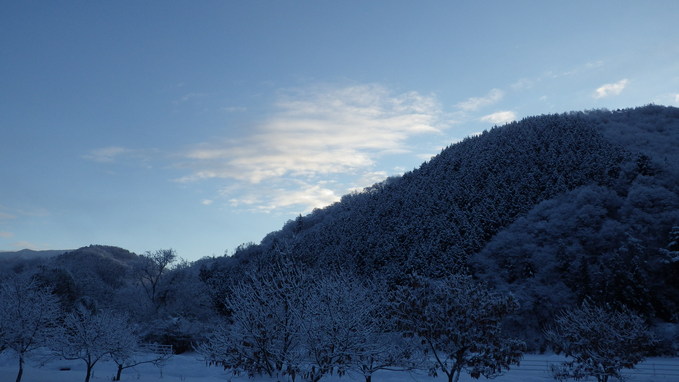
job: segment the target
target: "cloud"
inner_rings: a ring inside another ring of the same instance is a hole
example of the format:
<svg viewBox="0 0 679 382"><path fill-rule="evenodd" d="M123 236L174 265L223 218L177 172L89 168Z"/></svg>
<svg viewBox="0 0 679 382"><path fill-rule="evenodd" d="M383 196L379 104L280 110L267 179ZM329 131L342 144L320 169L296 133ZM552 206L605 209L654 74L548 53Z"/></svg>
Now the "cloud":
<svg viewBox="0 0 679 382"><path fill-rule="evenodd" d="M494 113L481 117L480 120L484 122L489 122L495 124L502 124L511 122L516 120L516 116L514 112L510 111L500 111L495 113Z"/></svg>
<svg viewBox="0 0 679 382"><path fill-rule="evenodd" d="M605 84L598 88L597 88L593 97L597 99L618 95L624 90L628 83L628 79L623 79L615 83Z"/></svg>
<svg viewBox="0 0 679 382"><path fill-rule="evenodd" d="M535 85L535 83L540 81L542 79L538 78L533 79L529 78L520 78L520 79L516 81L512 84L510 86L513 90L518 91L525 90L531 88Z"/></svg>
<svg viewBox="0 0 679 382"><path fill-rule="evenodd" d="M360 192L365 188L372 185L380 182L386 179L388 175L386 171L372 171L363 173L360 177L355 180L353 185L347 189L347 192ZM402 173L403 171L396 170L397 172Z"/></svg>
<svg viewBox="0 0 679 382"><path fill-rule="evenodd" d="M146 168L152 168L153 161L159 159L161 156L159 150L155 149L132 149L119 146L109 146L90 150L87 154L82 156L84 159L100 163L109 164L120 164L145 167Z"/></svg>
<svg viewBox="0 0 679 382"><path fill-rule="evenodd" d="M83 158L97 162L107 163L111 163L121 156L130 152L131 150L122 147L116 146L112 146L108 147L100 148L92 150L87 154Z"/></svg>
<svg viewBox="0 0 679 382"><path fill-rule="evenodd" d="M351 86L321 86L281 91L274 105L274 114L255 125L250 135L234 139L225 139L197 144L184 151L182 162L176 165L189 173L177 180L181 182L192 182L207 179L222 179L236 183L238 187L224 188L229 195L248 193L248 197L229 197L234 206L261 205L263 211L295 205L318 207L338 200L338 193L346 192L349 187L321 185L321 181L337 176L349 176L357 179L372 171L378 157L388 154L409 152L407 143L410 138L425 134L440 134L444 127L440 120L441 112L436 98L415 92L396 93L378 84L360 84Z"/></svg>
<svg viewBox="0 0 679 382"><path fill-rule="evenodd" d="M243 106L231 106L227 107L224 107L220 109L222 110L229 113L239 113L246 112L247 110L247 108Z"/></svg>
<svg viewBox="0 0 679 382"><path fill-rule="evenodd" d="M483 107L491 105L499 101L504 97L504 91L495 88L490 90L486 96L480 97L472 97L466 100L455 105L456 107L465 111L475 111Z"/></svg>
<svg viewBox="0 0 679 382"><path fill-rule="evenodd" d="M10 238L14 236L14 234L10 232L8 232L0 231L0 238Z"/></svg>
<svg viewBox="0 0 679 382"><path fill-rule="evenodd" d="M176 105L203 98L204 98L210 95L206 93L202 93L190 92L191 93L187 93L178 99L172 102Z"/></svg>
<svg viewBox="0 0 679 382"><path fill-rule="evenodd" d="M205 178L232 178L257 183L269 177L278 177L288 174L297 176L347 172L372 165L375 156L387 153L406 151L405 143L408 138L414 135L440 132L435 122L439 113L435 99L413 92L395 95L379 85L361 85L336 89L315 89L299 90L281 97L276 104L277 112L273 117L261 124L253 135L237 140L225 140L218 144L206 143L198 145L186 154L190 167L195 167L196 171L184 181Z"/></svg>
<svg viewBox="0 0 679 382"><path fill-rule="evenodd" d="M675 94L674 97L674 102L677 104L679 104L679 94Z"/></svg>
<svg viewBox="0 0 679 382"><path fill-rule="evenodd" d="M292 182L297 184L292 188L275 188L277 187L251 189L246 192L239 193L246 196L233 197L229 201L232 207L244 207L251 211L262 212L268 213L274 210L292 207L296 208L298 212L309 212L314 208L320 208L341 200L333 189L327 187L327 182L320 182L317 184L313 184L301 182Z"/></svg>
<svg viewBox="0 0 679 382"><path fill-rule="evenodd" d="M15 219L16 217L16 216L9 213L7 213L0 211L0 220L4 220Z"/></svg>
<svg viewBox="0 0 679 382"><path fill-rule="evenodd" d="M268 205L260 206L260 208L269 209L274 209L299 205L307 206L307 209L322 207L331 204L340 200L340 198L334 191L319 184L311 185L292 191L278 193Z"/></svg>

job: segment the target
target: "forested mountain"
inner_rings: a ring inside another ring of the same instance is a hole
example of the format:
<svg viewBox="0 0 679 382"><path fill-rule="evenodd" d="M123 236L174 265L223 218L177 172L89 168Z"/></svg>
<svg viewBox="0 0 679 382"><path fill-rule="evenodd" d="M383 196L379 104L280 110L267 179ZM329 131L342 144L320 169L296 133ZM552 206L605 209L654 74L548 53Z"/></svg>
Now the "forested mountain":
<svg viewBox="0 0 679 382"><path fill-rule="evenodd" d="M244 269L258 267L274 254L283 250L311 269L341 269L372 279L385 279L386 285L397 285L412 274L440 277L457 272L468 273L496 288L516 294L522 307L515 319L519 331L528 336L541 336L540 322L547 322L560 308L590 298L611 304L626 304L649 318L675 322L679 319L679 287L674 281L679 274L679 264L667 257L671 228L679 224L679 108L653 106L613 111L601 110L531 117L493 129L450 146L417 169L346 196L339 202L288 222L281 230L270 234L259 243L240 247L231 258L222 259L204 269L204 280L237 279Z"/></svg>
<svg viewBox="0 0 679 382"><path fill-rule="evenodd" d="M403 322L385 322L396 316L406 320L423 311L411 311L435 289L454 306L475 315L468 302L446 296L445 288L474 289L478 284L489 287L477 295L490 311L501 309L504 329L533 349L545 349L544 329L562 309L585 303L632 310L663 331L661 351L679 350L679 160L679 108L653 106L613 111L600 110L531 117L489 130L448 147L419 168L343 197L340 202L287 222L280 231L270 233L258 244L241 245L231 256L205 258L190 264L179 261L170 249L138 255L117 247L89 246L47 259L9 262L0 268L0 281L14 274L31 273L38 284L51 288L66 312L83 305L95 310L124 311L137 326L143 340L171 343L186 349L208 337L218 341L244 332L258 311L268 320L277 308L287 314L295 303L320 317L331 316L324 309L334 309L328 301L348 305L336 308L346 319L364 317L370 330L389 340L386 357L402 357L408 349L394 332L404 329ZM296 316L285 318L286 325L331 325ZM306 352L325 347L319 342L308 343ZM489 318L495 336L499 317ZM264 332L292 330L271 325ZM227 324L212 326L224 318ZM235 342L250 343L239 336ZM232 348L219 350L232 355ZM339 290L354 290L349 296ZM371 310L356 310L368 304ZM373 337L360 340L373 343Z"/></svg>

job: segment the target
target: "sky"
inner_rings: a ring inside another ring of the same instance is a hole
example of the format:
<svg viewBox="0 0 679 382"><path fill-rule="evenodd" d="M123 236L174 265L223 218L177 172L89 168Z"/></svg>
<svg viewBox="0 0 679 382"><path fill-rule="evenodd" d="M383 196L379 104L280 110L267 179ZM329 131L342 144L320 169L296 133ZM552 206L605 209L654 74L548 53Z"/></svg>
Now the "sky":
<svg viewBox="0 0 679 382"><path fill-rule="evenodd" d="M343 195L413 169L449 145L490 128L533 115L602 108L613 109L654 104L679 106L679 3L675 1L416 1L257 1L26 1L0 3L0 250L73 249L92 244L118 246L140 254L169 247L186 260L231 253L240 243L257 242L292 218L338 201Z"/></svg>

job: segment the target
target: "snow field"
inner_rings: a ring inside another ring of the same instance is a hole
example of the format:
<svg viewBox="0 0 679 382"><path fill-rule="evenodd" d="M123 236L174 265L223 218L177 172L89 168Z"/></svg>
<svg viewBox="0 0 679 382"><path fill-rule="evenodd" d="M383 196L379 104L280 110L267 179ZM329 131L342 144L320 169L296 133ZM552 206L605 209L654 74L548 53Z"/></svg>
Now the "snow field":
<svg viewBox="0 0 679 382"><path fill-rule="evenodd" d="M162 368L149 364L140 365L124 371L121 381L175 382L180 381L195 382L245 382L252 381L246 376L236 376L220 367L209 367L195 354L174 355ZM69 361L56 359L46 360L38 355L33 355L27 362L23 378L23 382L82 382L85 376L85 364L81 361ZM503 382L545 382L554 381L549 372L549 365L561 361L563 357L556 355L542 355L528 354L523 359L520 366L515 367L504 375L494 379ZM679 382L679 358L650 358L632 370L628 370L624 372L630 382ZM444 374L434 378L427 376L425 371L409 372L379 371L373 377L373 382L447 382ZM10 382L15 380L18 366L16 357L8 352L0 354L0 382ZM111 381L116 372L116 365L110 361L102 361L95 366L92 381ZM363 382L363 377L355 372L341 377L330 375L322 378L321 382ZM251 380L256 382L275 382L279 379L259 377ZM467 375L462 375L460 382L476 381ZM299 377L298 382L304 381Z"/></svg>

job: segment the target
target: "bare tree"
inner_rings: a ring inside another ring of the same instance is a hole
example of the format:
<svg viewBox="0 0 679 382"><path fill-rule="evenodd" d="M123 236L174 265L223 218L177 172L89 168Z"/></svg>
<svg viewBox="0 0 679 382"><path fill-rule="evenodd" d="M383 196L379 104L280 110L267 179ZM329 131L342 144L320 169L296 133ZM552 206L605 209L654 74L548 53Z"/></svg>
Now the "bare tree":
<svg viewBox="0 0 679 382"><path fill-rule="evenodd" d="M7 347L17 353L19 360L19 369L15 382L20 382L22 378L25 356L32 351L47 344L56 321L60 313L58 299L47 289L39 287L31 278L25 275L9 278L0 285L0 350Z"/></svg>
<svg viewBox="0 0 679 382"><path fill-rule="evenodd" d="M121 341L121 345L110 353L111 358L117 366L116 374L113 380L120 382L123 370L143 364L151 363L159 366L173 356L170 344L168 347L146 346L140 344L137 337L133 336L129 336L126 341Z"/></svg>
<svg viewBox="0 0 679 382"><path fill-rule="evenodd" d="M176 261L177 257L176 252L171 249L162 249L152 252L148 252L140 256L139 262L136 264L135 271L136 276L145 293L153 307L156 311L161 307L162 301L160 292L161 288L161 282L165 273L169 270L172 263Z"/></svg>

